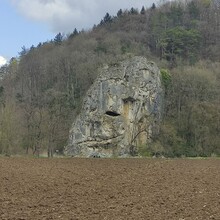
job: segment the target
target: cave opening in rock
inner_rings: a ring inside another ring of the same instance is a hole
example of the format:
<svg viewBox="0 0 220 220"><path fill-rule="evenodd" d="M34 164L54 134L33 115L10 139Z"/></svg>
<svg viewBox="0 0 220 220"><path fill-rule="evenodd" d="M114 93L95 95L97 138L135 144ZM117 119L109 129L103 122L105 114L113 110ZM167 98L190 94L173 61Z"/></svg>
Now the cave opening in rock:
<svg viewBox="0 0 220 220"><path fill-rule="evenodd" d="M106 111L106 113L107 115L115 117L121 115L119 113L111 111Z"/></svg>

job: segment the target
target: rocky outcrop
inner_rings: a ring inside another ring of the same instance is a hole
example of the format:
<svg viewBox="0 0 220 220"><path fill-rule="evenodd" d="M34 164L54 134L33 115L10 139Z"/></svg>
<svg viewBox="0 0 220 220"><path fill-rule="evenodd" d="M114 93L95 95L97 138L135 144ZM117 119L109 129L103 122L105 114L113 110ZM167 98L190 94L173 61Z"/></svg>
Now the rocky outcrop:
<svg viewBox="0 0 220 220"><path fill-rule="evenodd" d="M100 76L95 82L89 90L83 104L81 112L78 116L73 124L70 132L69 143L65 150L67 155L90 157L102 157L135 155L138 151L138 147L146 144L150 142L152 137L157 130L161 115L161 89L160 72L157 66L152 62L147 61L147 59L142 57L134 57L120 63L104 67L101 71Z"/></svg>

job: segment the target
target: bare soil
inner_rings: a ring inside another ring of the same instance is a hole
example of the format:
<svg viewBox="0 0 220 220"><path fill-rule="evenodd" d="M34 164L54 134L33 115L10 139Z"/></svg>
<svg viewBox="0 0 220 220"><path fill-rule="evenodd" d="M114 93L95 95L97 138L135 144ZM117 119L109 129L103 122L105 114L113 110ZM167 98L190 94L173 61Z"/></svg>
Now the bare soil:
<svg viewBox="0 0 220 220"><path fill-rule="evenodd" d="M220 220L220 160L216 159L180 159L176 160L160 159L80 159L73 158L69 159L41 159L19 158L0 158L0 220L17 219L25 219L29 220L36 219L42 220L53 219L81 220L86 219L102 220L109 219L116 220L121 219L154 220L189 220L199 219L202 220L215 219Z"/></svg>

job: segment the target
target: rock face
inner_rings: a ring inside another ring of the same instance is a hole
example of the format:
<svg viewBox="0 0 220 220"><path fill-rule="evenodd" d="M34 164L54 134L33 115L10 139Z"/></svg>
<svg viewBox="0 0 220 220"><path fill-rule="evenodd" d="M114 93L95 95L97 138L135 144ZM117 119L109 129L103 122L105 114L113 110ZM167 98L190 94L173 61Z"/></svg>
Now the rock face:
<svg viewBox="0 0 220 220"><path fill-rule="evenodd" d="M111 66L107 66L101 70L100 77L97 79L88 92L83 104L81 112L78 116L73 124L70 132L69 143L65 150L67 155L90 157L100 157L123 156L134 155L138 152L138 147L145 145L151 141L152 136L157 130L161 115L161 107L162 93L160 77L160 71L154 63L148 62L146 58L140 57L135 57Z"/></svg>

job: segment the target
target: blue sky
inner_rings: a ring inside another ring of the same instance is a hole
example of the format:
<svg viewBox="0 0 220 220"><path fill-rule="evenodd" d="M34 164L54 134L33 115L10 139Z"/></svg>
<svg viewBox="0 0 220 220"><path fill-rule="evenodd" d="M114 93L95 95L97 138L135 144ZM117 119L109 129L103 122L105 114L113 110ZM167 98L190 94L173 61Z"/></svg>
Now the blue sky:
<svg viewBox="0 0 220 220"><path fill-rule="evenodd" d="M11 4L8 0L1 0L0 7L0 14L2 19L0 19L0 25L2 34L0 36L0 55L8 59L14 56L17 56L18 52L21 51L21 47L25 45L27 47L38 44L38 43L54 37L54 33L50 32L44 24L28 19L18 12Z"/></svg>
<svg viewBox="0 0 220 220"><path fill-rule="evenodd" d="M2 34L0 36L0 66L3 59L4 58L8 60L12 57L16 57L21 50L21 47L24 46L28 48L35 44L35 46L40 42L44 42L53 39L56 34L60 32L63 33L71 33L76 27L78 30L91 28L93 25L98 23L108 11L111 15L115 15L119 9L129 9L132 7L140 9L143 6L150 7L154 1L156 3L160 0L84 0L11 0L0 0L0 13L1 17L0 22L1 30Z"/></svg>

